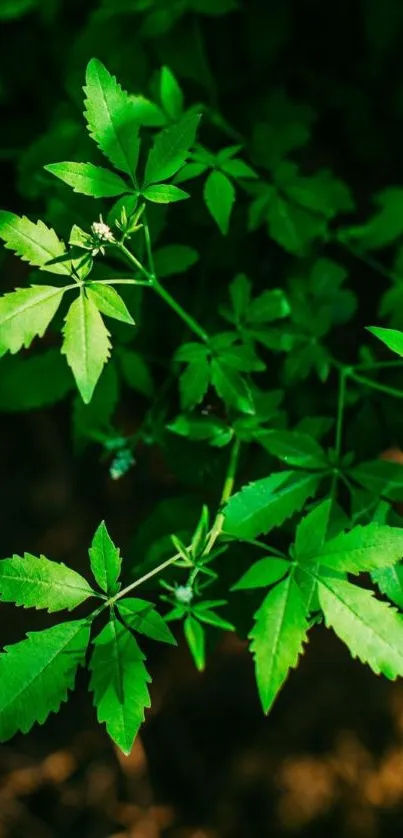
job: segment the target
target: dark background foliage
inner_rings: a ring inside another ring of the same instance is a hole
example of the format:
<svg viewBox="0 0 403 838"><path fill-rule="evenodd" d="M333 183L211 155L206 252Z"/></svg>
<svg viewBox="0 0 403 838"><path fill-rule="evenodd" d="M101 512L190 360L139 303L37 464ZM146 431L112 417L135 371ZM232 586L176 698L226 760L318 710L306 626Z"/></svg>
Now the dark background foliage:
<svg viewBox="0 0 403 838"><path fill-rule="evenodd" d="M241 138L245 157L262 172L270 170L274 135L307 177L326 167L349 186L356 204L355 225L373 213L373 196L387 186L399 186L402 177L403 73L401 58L403 6L400 0L341 0L337 3L248 0L106 0L102 3L53 0L0 0L1 207L46 220L65 235L73 220L93 221L93 204L59 191L42 169L44 163L66 159L94 159L81 117L83 72L91 56L100 58L128 89L154 98L159 68L168 64L180 81L188 103L204 102L210 115L203 122L203 143L216 150ZM400 686L386 684L350 660L346 651L319 629L297 673L293 674L267 721L258 707L251 666L242 641L212 639L212 660L204 676L195 675L185 649L167 653L149 649L154 674L153 709L129 760L120 760L95 724L84 678L62 713L1 749L0 836L94 836L241 838L248 836L361 836L400 835L403 815L403 694ZM85 550L97 522L104 517L125 558L128 578L158 537L192 528L202 501L216 502L227 452L183 443L165 433L160 396L150 419L150 444L143 438L135 452L136 464L117 482L110 477L111 456L94 439L100 416L114 413L114 428L124 435L136 434L150 405L145 394L126 386L117 405L110 382L84 418L70 396L40 409L19 411L15 393L7 390L7 358L0 361L1 556L28 549L85 568ZM286 285L295 275L307 282L314 259L321 254L344 265L358 304L353 320L332 330L328 344L340 361L356 362L361 345L370 343L362 329L383 315L398 328L403 325L403 286L392 280L402 263L399 236L375 255L345 247L332 235L300 254L283 247L262 227L246 235L248 189L236 203L229 237L222 237L207 214L197 181L188 204L174 209L166 227L161 226L161 244L178 241L197 247L202 259L187 275L173 280L177 295L208 326L216 327L219 307L227 302L228 283L239 270L249 273L256 291ZM360 460L402 443L401 405L369 391L353 393L345 444ZM143 304L135 348L149 359L157 391L167 397L169 416L174 415L176 397L164 365L183 336L183 327L154 300ZM336 381L332 374L324 384L314 375L285 382L285 403L291 426L309 414L335 415ZM2 605L2 645L43 623L43 619ZM3 292L27 281L27 268L5 252L0 256ZM268 454L252 446L242 465L242 480L267 473ZM264 386L278 387L280 362L272 357ZM352 221L342 215L330 223L330 232ZM399 387L398 372L387 380ZM394 211L403 218L403 199Z"/></svg>

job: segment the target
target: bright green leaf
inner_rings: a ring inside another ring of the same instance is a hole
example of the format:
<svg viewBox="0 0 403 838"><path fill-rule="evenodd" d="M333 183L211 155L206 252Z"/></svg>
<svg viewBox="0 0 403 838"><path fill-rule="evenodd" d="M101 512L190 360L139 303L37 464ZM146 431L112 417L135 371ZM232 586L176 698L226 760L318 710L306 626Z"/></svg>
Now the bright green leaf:
<svg viewBox="0 0 403 838"><path fill-rule="evenodd" d="M254 563L230 590L237 590L250 589L263 587L267 587L277 582L289 572L291 567L290 562L282 559L270 556L259 560Z"/></svg>
<svg viewBox="0 0 403 838"><path fill-rule="evenodd" d="M48 171L73 188L74 192L97 198L113 197L118 196L130 191L129 187L121 177L101 167L88 163L64 162L60 163L49 164L44 167Z"/></svg>
<svg viewBox="0 0 403 838"><path fill-rule="evenodd" d="M184 632L187 643L197 669L202 672L205 667L205 632L201 624L193 616L188 616L184 621Z"/></svg>
<svg viewBox="0 0 403 838"><path fill-rule="evenodd" d="M328 578L321 578L318 585L319 601L324 614L326 625L331 627L342 641L347 645L353 657L358 657L363 663L367 663L376 674L381 673L392 680L403 673L403 620L393 607L374 598L372 591L362 589L345 581Z"/></svg>
<svg viewBox="0 0 403 838"><path fill-rule="evenodd" d="M211 381L217 393L223 400L227 406L235 409L243 413L254 414L255 410L252 394L248 385L244 378L235 370L218 359L213 359L211 366Z"/></svg>
<svg viewBox="0 0 403 838"><path fill-rule="evenodd" d="M142 599L127 597L118 602L118 609L125 622L135 631L145 635L150 638L160 642L164 642L172 645L176 645L176 640L163 618L155 608L154 604Z"/></svg>
<svg viewBox="0 0 403 838"><path fill-rule="evenodd" d="M166 180L175 174L184 164L195 139L196 132L200 118L199 114L184 118L181 122L165 129L157 135L147 161L145 173L145 185L151 184Z"/></svg>
<svg viewBox="0 0 403 838"><path fill-rule="evenodd" d="M86 285L86 295L92 301L99 311L105 315L131 325L135 323L122 298L114 288L101 282L88 282Z"/></svg>
<svg viewBox="0 0 403 838"><path fill-rule="evenodd" d="M43 631L28 633L27 638L20 642L5 648L0 657L0 675L2 686L0 698L0 741L7 741L19 730L26 734L36 722L42 725L50 713L58 711L63 701L67 699L68 691L74 687L75 676L78 666L83 664L89 639L90 627L86 620L77 620L54 626Z"/></svg>
<svg viewBox="0 0 403 838"><path fill-rule="evenodd" d="M94 535L91 546L89 550L91 569L95 579L101 589L110 596L114 596L117 592L119 588L118 582L121 568L121 562L120 551L114 544L110 537L106 527L105 522L101 522Z"/></svg>
<svg viewBox="0 0 403 838"><path fill-rule="evenodd" d="M403 357L403 332L397 330L378 327L371 327L367 329L377 338L378 338L390 349L394 352Z"/></svg>
<svg viewBox="0 0 403 838"><path fill-rule="evenodd" d="M371 572L371 577L373 581L378 587L381 593L385 595L403 611L403 564L400 562L390 567L380 568Z"/></svg>
<svg viewBox="0 0 403 838"><path fill-rule="evenodd" d="M179 381L181 405L183 409L190 410L202 401L208 389L210 382L210 366L206 358L201 358L191 362L181 376Z"/></svg>
<svg viewBox="0 0 403 838"><path fill-rule="evenodd" d="M110 620L94 640L94 648L90 663L91 675L90 689L94 692L94 702L97 709L97 716L100 723L104 722L108 733L125 755L130 754L134 740L144 719L144 710L150 706L150 702L147 684L150 679L144 664L144 656L133 636L115 616L111 615Z"/></svg>
<svg viewBox="0 0 403 838"><path fill-rule="evenodd" d="M134 178L136 171L139 149L139 142L138 131L139 123L135 106L130 97L99 60L92 58L87 67L85 93L86 94L84 115L87 121L89 133L101 150L115 167Z"/></svg>
<svg viewBox="0 0 403 838"><path fill-rule="evenodd" d="M64 288L37 285L29 288L19 289L0 297L0 356L9 351L13 354L23 347L28 348L35 336L42 337L55 314L59 306L64 293Z"/></svg>
<svg viewBox="0 0 403 838"><path fill-rule="evenodd" d="M171 184L156 184L147 186L141 194L148 200L154 203L162 204L166 204L183 200L190 197L188 193L176 186Z"/></svg>
<svg viewBox="0 0 403 838"><path fill-rule="evenodd" d="M314 559L321 564L337 570L355 574L393 565L403 556L403 529L372 523L366 526L358 526L346 533L341 533L331 540L327 542L316 552Z"/></svg>
<svg viewBox="0 0 403 838"><path fill-rule="evenodd" d="M34 266L46 271L57 274L65 275L70 273L68 263L61 261L50 265L49 262L63 256L66 251L64 243L60 241L53 229L48 227L40 220L34 223L24 216L20 217L10 212L0 210L0 237L5 243L6 248L13 251L23 260Z"/></svg>
<svg viewBox="0 0 403 838"><path fill-rule="evenodd" d="M320 550L326 537L331 509L331 499L319 503L311 512L305 516L299 524L296 531L295 548L296 559L300 559L307 556L314 555Z"/></svg>
<svg viewBox="0 0 403 838"><path fill-rule="evenodd" d="M295 668L307 637L308 623L304 603L298 587L291 575L274 587L267 595L255 616L255 624L250 634L251 644L250 648L255 660L257 686L264 712L268 713L291 668Z"/></svg>
<svg viewBox="0 0 403 838"><path fill-rule="evenodd" d="M109 333L96 306L83 292L70 306L65 320L63 345L61 350L73 372L80 393L84 402L89 403L98 380L110 353Z"/></svg>
<svg viewBox="0 0 403 838"><path fill-rule="evenodd" d="M348 473L352 478L364 488L369 490L375 496L382 496L392 501L403 500L403 466L399 463L391 462L384 460L369 461L371 462L362 463L350 469Z"/></svg>
<svg viewBox="0 0 403 838"><path fill-rule="evenodd" d="M307 499L315 494L320 482L320 478L312 473L285 471L246 485L242 490L231 497L224 510L224 531L241 539L252 539L280 525L303 506Z"/></svg>
<svg viewBox="0 0 403 838"><path fill-rule="evenodd" d="M177 121L180 117L183 111L184 100L182 91L173 73L168 67L164 66L161 71L160 92L161 101L164 109L171 119Z"/></svg>
<svg viewBox="0 0 403 838"><path fill-rule="evenodd" d="M13 602L26 608L46 609L50 613L65 609L70 610L76 607L95 593L84 578L75 571L64 564L52 561L43 556L37 557L26 552L23 557L15 555L11 558L0 561L0 599L4 602Z"/></svg>

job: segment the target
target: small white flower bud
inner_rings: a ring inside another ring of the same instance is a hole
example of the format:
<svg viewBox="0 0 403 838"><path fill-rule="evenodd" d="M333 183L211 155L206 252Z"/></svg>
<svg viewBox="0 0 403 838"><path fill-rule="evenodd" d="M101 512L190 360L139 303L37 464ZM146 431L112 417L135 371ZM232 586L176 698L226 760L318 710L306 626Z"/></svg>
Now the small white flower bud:
<svg viewBox="0 0 403 838"><path fill-rule="evenodd" d="M91 229L94 235L101 241L106 242L113 243L115 240L114 236L109 226L102 221L98 221L100 222L95 222L91 225Z"/></svg>
<svg viewBox="0 0 403 838"><path fill-rule="evenodd" d="M175 596L177 600L183 604L188 604L192 601L193 597L193 591L191 587L187 585L180 585L175 590Z"/></svg>

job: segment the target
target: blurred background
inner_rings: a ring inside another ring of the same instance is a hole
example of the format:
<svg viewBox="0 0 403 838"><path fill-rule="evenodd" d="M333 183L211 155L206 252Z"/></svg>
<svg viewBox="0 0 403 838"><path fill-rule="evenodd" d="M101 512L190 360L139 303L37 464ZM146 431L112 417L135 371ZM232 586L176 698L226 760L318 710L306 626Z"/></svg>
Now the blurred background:
<svg viewBox="0 0 403 838"><path fill-rule="evenodd" d="M0 838L202 838L323 838L401 837L403 820L403 686L373 677L329 634L318 628L297 672L293 673L268 719L262 717L245 642L227 635L213 644L206 673L196 673L181 639L177 650L146 649L153 677L152 708L130 757L121 757L96 723L85 675L79 676L77 689L58 715L0 748ZM98 56L130 91L145 97L149 125L164 125L164 114L154 106L157 74L167 64L181 83L187 103L200 102L208 112L211 144L219 131L227 144L244 135L253 162L264 166L273 141L287 151L296 148L306 171L328 166L351 186L363 218L370 211L373 192L403 180L403 88L403 5L401 0L339 0L335 2L281 0L63 0L0 0L0 174L1 208L45 219L65 236L73 220L94 221L87 200L60 191L42 169L45 163L60 160L89 160L93 154L82 120L82 87L87 61ZM147 552L180 523L191 528L203 499L214 500L223 462L206 466L204 453L193 450L186 457L173 441L141 446L118 481L107 442L112 413L114 429L125 435L135 434L153 390L143 368L117 399L115 383L106 382L92 409L84 410L72 396L73 385L63 366L49 379L43 372L43 393L33 392L31 373L16 359L0 359L0 556L29 550L86 570L86 547L99 520L104 517L125 558L128 577ZM268 272L283 274L288 257L262 233L238 242L236 232L244 222L241 208L232 239L222 240L198 207L184 210L195 226L182 239L198 246L212 297L244 261L253 266L253 278L263 289ZM159 309L150 313L148 332L140 329L136 350L168 354L178 341L175 322L161 325ZM20 639L27 630L46 626L44 617L3 605L0 611L1 645ZM353 266L365 325L386 283L366 265ZM5 250L0 255L1 292L27 283L27 267ZM368 411L368 434L358 442L373 455L375 433L377 451L392 445L388 425ZM182 232L182 209L173 222L174 233ZM153 372L158 387L165 377L158 364ZM52 334L44 343L46 353L55 351ZM197 283L180 294L201 295ZM394 325L403 325L403 311L397 308Z"/></svg>

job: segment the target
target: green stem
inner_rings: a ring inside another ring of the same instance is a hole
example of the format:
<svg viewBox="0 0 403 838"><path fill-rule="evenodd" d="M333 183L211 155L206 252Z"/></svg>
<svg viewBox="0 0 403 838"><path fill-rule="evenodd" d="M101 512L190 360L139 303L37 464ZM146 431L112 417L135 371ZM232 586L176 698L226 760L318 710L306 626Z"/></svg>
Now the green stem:
<svg viewBox="0 0 403 838"><path fill-rule="evenodd" d="M397 398L403 398L403 391L388 386L372 380L363 376L358 375L350 371L349 373L349 377L356 382L361 384L371 389L379 391L384 393L392 397Z"/></svg>
<svg viewBox="0 0 403 838"><path fill-rule="evenodd" d="M238 463L241 443L239 439L235 439L232 449L228 467L220 500L219 508L221 509L224 504L229 498L233 491ZM223 513L219 510L214 523L206 546L203 555L208 555L211 551L217 539L221 534L225 518Z"/></svg>
<svg viewBox="0 0 403 838"><path fill-rule="evenodd" d="M145 276L147 280L147 284L151 284L152 275L148 272L140 262L122 242L118 242L116 246L129 262L129 263L135 267Z"/></svg>
<svg viewBox="0 0 403 838"><path fill-rule="evenodd" d="M354 365L354 372L357 370L370 371L379 369L398 368L403 366L403 360L390 360L392 361L376 362L372 364L365 363Z"/></svg>
<svg viewBox="0 0 403 838"><path fill-rule="evenodd" d="M171 295L164 286L161 285L155 276L150 283L151 286L156 292L181 319L186 323L193 333L197 335L203 342L208 343L209 341L209 336L205 331L190 314L187 313L182 307Z"/></svg>
<svg viewBox="0 0 403 838"><path fill-rule="evenodd" d="M342 445L343 426L346 390L346 379L347 371L345 368L341 368L339 372L339 389L338 394L337 417L335 447L337 466L339 463ZM334 499L336 495L339 474L338 467L333 473L331 488L331 498Z"/></svg>
<svg viewBox="0 0 403 838"><path fill-rule="evenodd" d="M182 558L181 554L177 553L172 557L161 564L129 585L117 594L110 602L115 602L125 596L130 592L142 584L149 579L158 574L163 570L176 562L177 560Z"/></svg>
<svg viewBox="0 0 403 838"><path fill-rule="evenodd" d="M149 286L150 282L147 280L141 280L133 279L127 278L129 279L104 279L96 280L97 284L100 283L107 285L117 285L121 284L126 285Z"/></svg>

